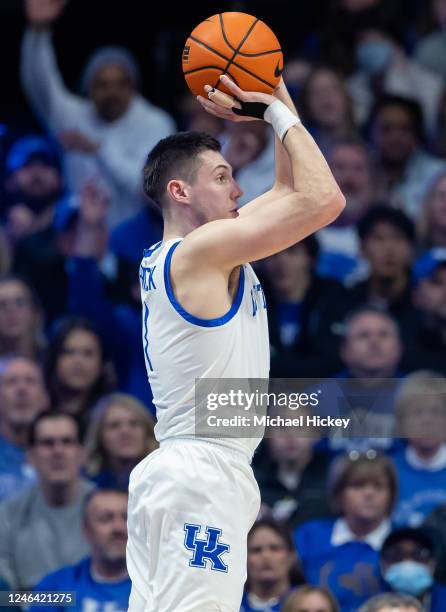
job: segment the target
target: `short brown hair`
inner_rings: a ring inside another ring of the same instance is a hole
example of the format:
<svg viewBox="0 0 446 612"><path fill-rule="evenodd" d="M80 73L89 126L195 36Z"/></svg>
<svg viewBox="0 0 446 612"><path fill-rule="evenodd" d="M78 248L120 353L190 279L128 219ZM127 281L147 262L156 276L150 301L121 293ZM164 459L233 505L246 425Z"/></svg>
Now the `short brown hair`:
<svg viewBox="0 0 446 612"><path fill-rule="evenodd" d="M330 612L339 612L339 605L335 598L328 589L321 587L309 585L304 585L291 593L285 602L281 612L296 612L297 606L302 604L305 597L313 593L317 593L325 597L331 608Z"/></svg>
<svg viewBox="0 0 446 612"><path fill-rule="evenodd" d="M398 491L398 482L395 468L391 460L383 454L372 451L366 452L368 453L344 455L336 459L332 465L329 476L328 485L328 496L331 502L332 508L337 514L341 513L341 498L345 489L354 478L362 478L365 480L374 480L379 476L384 475L388 483L390 491L390 497L388 513L390 515L395 504Z"/></svg>

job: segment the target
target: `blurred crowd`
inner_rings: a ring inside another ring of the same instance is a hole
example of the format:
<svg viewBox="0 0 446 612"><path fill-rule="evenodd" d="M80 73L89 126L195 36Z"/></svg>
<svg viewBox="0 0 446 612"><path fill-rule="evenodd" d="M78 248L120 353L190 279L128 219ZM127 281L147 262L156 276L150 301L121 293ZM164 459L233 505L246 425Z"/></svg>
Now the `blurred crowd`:
<svg viewBox="0 0 446 612"><path fill-rule="evenodd" d="M368 437L339 440L276 430L262 442L253 464L262 495L262 511L248 538L248 576L241 612L316 612L445 611L446 590L446 0L327 0L317 26L290 46L283 76L305 126L319 144L347 200L346 208L334 223L286 250L255 265L268 301L272 378L322 379L329 389L333 381L349 381L361 396L379 393L382 380L398 381L381 414L373 414ZM274 136L263 122L228 124L205 112L186 91L176 102L176 113L169 113L140 95L141 68L127 48L99 47L86 64L77 93L66 87L51 38L65 7L64 0L26 0L20 67L21 86L41 129L26 134L4 125L0 134L0 588L77 591L76 611L113 612L126 611L130 585L125 562L127 486L132 467L158 446L154 436L155 414L144 365L138 269L143 250L162 239L162 220L156 206L143 196L141 175L146 155L160 139L178 130L203 130L218 138L243 192L241 206L271 187L274 179ZM233 10L253 10L253 5L237 2Z"/></svg>

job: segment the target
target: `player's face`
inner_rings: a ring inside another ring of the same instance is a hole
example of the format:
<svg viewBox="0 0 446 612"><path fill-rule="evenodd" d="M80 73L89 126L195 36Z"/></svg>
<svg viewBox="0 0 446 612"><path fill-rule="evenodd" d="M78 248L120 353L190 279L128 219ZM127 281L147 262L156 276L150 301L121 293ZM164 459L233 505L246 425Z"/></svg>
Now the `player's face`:
<svg viewBox="0 0 446 612"><path fill-rule="evenodd" d="M388 482L384 475L373 475L373 477L353 476L347 484L342 494L341 501L341 505L343 513L347 518L352 516L356 521L373 522L382 521L387 515L390 502L390 490Z"/></svg>
<svg viewBox="0 0 446 612"><path fill-rule="evenodd" d="M353 370L363 370L371 375L396 368L400 357L401 348L396 329L393 322L382 316L371 313L366 313L357 316L351 323L345 343L342 349L342 357L347 366Z"/></svg>
<svg viewBox="0 0 446 612"><path fill-rule="evenodd" d="M12 426L29 425L35 417L47 407L48 403L48 397L43 382L42 375L38 367L28 360L19 358L13 360L7 367L0 379L0 411L2 418L9 422Z"/></svg>
<svg viewBox="0 0 446 612"><path fill-rule="evenodd" d="M288 549L281 536L268 527L260 527L249 537L248 550L248 560L247 564L249 580L254 583L270 582L279 582L289 579L289 573L294 559L292 554Z"/></svg>
<svg viewBox="0 0 446 612"><path fill-rule="evenodd" d="M127 495L122 493L104 493L95 496L90 502L87 509L85 524L85 534L92 547L95 554L105 561L113 562L125 560L127 537Z"/></svg>
<svg viewBox="0 0 446 612"><path fill-rule="evenodd" d="M91 89L90 94L97 111L98 115L106 121L114 121L123 115L127 110L134 93L133 85L130 76L121 66L114 64L109 64L98 71L95 76Z"/></svg>
<svg viewBox="0 0 446 612"><path fill-rule="evenodd" d="M0 284L0 335L11 340L22 338L24 335L32 333L32 329L35 321L35 316L31 299L29 292L26 287L19 282L12 281Z"/></svg>
<svg viewBox="0 0 446 612"><path fill-rule="evenodd" d="M67 337L64 344L63 349L57 363L57 375L63 386L76 391L86 391L92 387L100 375L102 367L102 360L101 351L98 340L95 335L85 330L74 330Z"/></svg>
<svg viewBox="0 0 446 612"><path fill-rule="evenodd" d="M144 453L145 441L145 431L142 423L140 419L132 413L130 409L124 406L116 405L110 407L104 419L102 438L103 447L108 454L110 458L121 460L136 460L142 457Z"/></svg>
<svg viewBox="0 0 446 612"><path fill-rule="evenodd" d="M83 450L78 438L77 427L70 417L65 418L43 419L37 426L35 445L29 450L29 458L38 473L41 480L49 485L62 485L71 483L78 478L80 469L83 459Z"/></svg>
<svg viewBox="0 0 446 612"><path fill-rule="evenodd" d="M220 219L229 219L238 217L237 200L243 193L232 175L232 169L220 153L208 150L200 154L201 163L197 169L195 179L191 188L191 205L197 218L201 224Z"/></svg>

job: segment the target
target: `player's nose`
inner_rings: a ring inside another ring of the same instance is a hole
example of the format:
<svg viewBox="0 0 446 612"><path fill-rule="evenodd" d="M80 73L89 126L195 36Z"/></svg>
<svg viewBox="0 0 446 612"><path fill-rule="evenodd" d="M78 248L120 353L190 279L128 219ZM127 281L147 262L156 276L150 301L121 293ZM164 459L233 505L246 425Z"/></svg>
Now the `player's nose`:
<svg viewBox="0 0 446 612"><path fill-rule="evenodd" d="M242 196L244 192L243 191L237 182L234 179L234 184L233 199L237 199L241 197Z"/></svg>

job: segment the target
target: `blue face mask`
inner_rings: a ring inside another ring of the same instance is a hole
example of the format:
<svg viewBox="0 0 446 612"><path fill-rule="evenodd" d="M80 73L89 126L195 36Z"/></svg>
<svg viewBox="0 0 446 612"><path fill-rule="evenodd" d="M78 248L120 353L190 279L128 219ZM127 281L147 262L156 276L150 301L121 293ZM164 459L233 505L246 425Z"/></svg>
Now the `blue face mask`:
<svg viewBox="0 0 446 612"><path fill-rule="evenodd" d="M413 561L405 561L394 564L390 567L383 577L393 590L414 596L418 596L432 586L433 582L433 577L429 569L426 565Z"/></svg>
<svg viewBox="0 0 446 612"><path fill-rule="evenodd" d="M391 60L393 52L393 48L391 44L385 41L376 41L367 41L359 44L356 51L356 59L359 67L366 72L370 74L375 74L384 71L387 67Z"/></svg>

